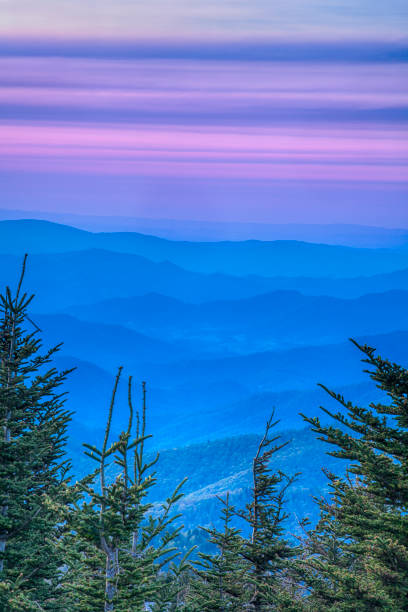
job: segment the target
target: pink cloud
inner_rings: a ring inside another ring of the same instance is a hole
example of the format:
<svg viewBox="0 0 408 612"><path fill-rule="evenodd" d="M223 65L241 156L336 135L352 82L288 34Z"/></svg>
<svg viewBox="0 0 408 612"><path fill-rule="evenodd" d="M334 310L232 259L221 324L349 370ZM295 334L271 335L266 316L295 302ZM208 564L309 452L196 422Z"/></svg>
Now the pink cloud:
<svg viewBox="0 0 408 612"><path fill-rule="evenodd" d="M255 187L263 181L284 181L331 182L334 191L342 183L402 184L408 181L408 125L385 112L375 121L355 119L354 110L363 113L385 109L404 110L408 102L407 66L397 65L266 63L141 60L122 61L56 58L0 58L0 108L10 109L10 119L0 123L0 171L30 172L39 176L66 174L79 177L93 177L95 183L102 177L119 177L118 182L145 177L153 183L161 178L190 181L225 180L230 186L243 178ZM279 112L292 111L292 120L283 122L279 118ZM272 119L259 118L260 111L275 113ZM95 114L102 109L109 111L104 121ZM47 121L35 119L37 111L48 117ZM142 118L152 112L156 113L156 120ZM350 113L350 119L339 118L344 111ZM134 121L128 119L126 113L133 113Z"/></svg>
<svg viewBox="0 0 408 612"><path fill-rule="evenodd" d="M404 169L408 156L408 130L397 127L387 129L379 128L368 130L364 127L345 129L319 127L250 129L205 126L192 128L172 126L144 126L137 128L131 125L120 126L35 125L23 124L0 125L0 166L11 168L34 168L38 171L101 172L115 174L234 177L244 173L247 178L289 178L300 174L304 178L323 178L333 180L363 180L402 181L408 179Z"/></svg>
<svg viewBox="0 0 408 612"><path fill-rule="evenodd" d="M338 164L334 166L326 164L292 164L230 163L207 163L202 161L198 164L193 162L183 161L149 161L85 160L81 159L76 162L67 159L61 160L54 157L40 159L24 158L20 157L18 163L14 163L9 159L2 159L2 166L4 170L24 170L32 172L47 172L85 174L95 175L102 174L154 177L232 179L253 179L332 181L407 182L407 166L393 166L389 168L378 165L356 165Z"/></svg>
<svg viewBox="0 0 408 612"><path fill-rule="evenodd" d="M217 130L210 132L146 129L139 131L129 129L61 127L16 125L0 127L0 166L7 169L34 170L38 172L61 172L98 174L154 176L266 179L291 179L367 181L408 181L406 160L408 147L406 134L398 133L398 147L394 135L380 130L376 134L353 130L349 134L321 131L282 132L278 130L265 133L239 133Z"/></svg>

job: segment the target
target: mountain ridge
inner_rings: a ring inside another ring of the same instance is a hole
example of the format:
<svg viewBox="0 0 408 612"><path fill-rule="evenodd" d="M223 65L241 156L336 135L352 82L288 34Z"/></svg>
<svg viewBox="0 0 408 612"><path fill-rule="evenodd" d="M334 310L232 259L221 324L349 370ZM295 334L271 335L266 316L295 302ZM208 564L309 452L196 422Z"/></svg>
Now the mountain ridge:
<svg viewBox="0 0 408 612"><path fill-rule="evenodd" d="M393 228L345 223L317 224L303 223L264 223L193 220L183 219L151 218L123 216L108 216L21 210L0 209L0 220L42 220L67 225L92 232L111 231L129 231L142 233L172 240L203 241L237 240L254 239L265 241L280 239L299 240L365 248L388 248L403 247L408 244L408 228Z"/></svg>
<svg viewBox="0 0 408 612"><path fill-rule="evenodd" d="M86 306L71 307L66 311L80 319L105 323L119 323L169 342L185 342L193 344L205 351L210 351L216 347L219 351L247 353L274 347L302 345L317 345L340 340L347 335L384 333L408 328L408 292L400 289L381 293L366 294L355 298L339 298L327 296L306 296L298 291L281 290L234 300L218 300L197 304L188 303L155 293L129 298L116 298Z"/></svg>
<svg viewBox="0 0 408 612"><path fill-rule="evenodd" d="M0 221L0 241L3 253L19 254L26 251L39 254L54 252L65 252L100 247L110 251L140 255L157 262L169 261L188 270L203 273L219 272L237 276L252 274L269 277L280 275L321 277L327 275L338 277L344 275L352 277L396 270L408 267L408 249L366 249L306 242L283 240L265 242L257 240L208 242L173 241L143 234L119 232L115 233L93 233L46 221Z"/></svg>

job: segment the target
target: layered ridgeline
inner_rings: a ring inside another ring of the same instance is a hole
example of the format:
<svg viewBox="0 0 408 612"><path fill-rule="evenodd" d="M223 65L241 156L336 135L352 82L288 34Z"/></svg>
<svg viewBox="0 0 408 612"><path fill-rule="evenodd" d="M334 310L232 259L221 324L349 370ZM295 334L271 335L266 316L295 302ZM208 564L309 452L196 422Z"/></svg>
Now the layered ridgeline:
<svg viewBox="0 0 408 612"><path fill-rule="evenodd" d="M103 425L107 401L119 363L140 380L148 381L149 425L154 434L154 448L166 449L173 474L182 457L191 466L186 519L190 528L206 515L216 517L216 494L229 490L246 497L249 484L248 464L257 433L261 432L273 406L278 410L280 431L291 431L297 460L282 458L295 473L314 456L316 466L328 465L323 450L306 444L300 411L312 412L323 403L329 407L334 403L316 384L320 379L345 396L364 404L383 396L361 371L358 356L346 338L352 336L402 364L408 362L408 250L399 241L397 249L365 249L290 241L201 243L177 242L135 233L93 233L42 221L0 221L1 253L0 281L8 284L11 270L18 271L23 250L31 252L24 285L37 293L29 314L49 347L65 340L55 362L62 369L76 368L67 381L68 408L75 412L70 441L75 470L84 473L81 441L93 438ZM323 475L313 477L313 485L305 474L293 500L315 517L310 495L324 487ZM120 431L127 409L126 388L119 386L117 407L113 421L114 431ZM215 450L230 445L240 450L221 456ZM205 478L199 482L194 477L204 468ZM245 458L246 468L234 458L240 455ZM222 465L226 470L225 474L216 469Z"/></svg>
<svg viewBox="0 0 408 612"><path fill-rule="evenodd" d="M195 241L218 241L259 240L263 241L292 240L365 248L383 248L406 247L408 243L408 229L386 228L353 224L327 224L267 223L224 221L201 221L173 219L114 216L105 216L34 210L9 209L1 208L0 213L0 220L47 220L51 222L73 226L77 228L93 232L136 232L172 240Z"/></svg>
<svg viewBox="0 0 408 612"><path fill-rule="evenodd" d="M358 366L358 359L346 339L351 336L368 343L402 364L407 361L408 299L408 249L397 240L398 248L363 249L292 241L180 242L134 233L93 233L47 221L0 221L0 281L4 285L9 281L11 269L17 272L23 251L31 253L24 284L37 295L30 307L30 315L50 346L65 338L57 362L64 368L78 367L68 382L69 404L79 424L96 427L101 424L101 408L110 389L117 365L123 363L136 377L149 382L150 421L155 433L155 442L160 448L217 439L225 436L260 432L272 406L278 407L282 430L303 427L298 414L302 407L312 408L322 402L322 394L315 386L320 379L363 403L376 390L365 380ZM172 413L173 428L165 416Z"/></svg>
<svg viewBox="0 0 408 612"><path fill-rule="evenodd" d="M131 376L124 380L123 366L118 368L109 402L98 420L106 426L85 429L67 409L66 382L72 373L57 366L60 346L44 347L40 329L29 311L33 299L23 288L26 257L16 291L7 288L0 298L0 606L5 612L42 610L52 612L105 612L238 611L381 611L406 609L408 586L408 528L407 425L408 369L380 357L372 347L353 341L353 348L364 363L366 377L375 385L366 408L327 387L320 387L332 404L325 404L322 418L304 412L302 418L311 428L278 433L274 410L264 425L263 433L237 436L162 451L162 455L152 452L146 382L136 385ZM177 429L171 411L161 419ZM78 448L80 436L87 438L83 455ZM118 401L127 407L117 414Z"/></svg>
<svg viewBox="0 0 408 612"><path fill-rule="evenodd" d="M44 221L21 220L0 222L0 237L3 253L16 254L26 250L32 253L62 253L70 251L101 250L138 255L156 262L169 261L185 269L205 273L221 273L239 275L255 274L268 277L279 276L304 276L320 277L333 275L337 277L365 275L388 272L408 267L407 240L395 248L355 248L289 240L261 241L257 240L209 242L174 241L134 232L93 233L67 226Z"/></svg>

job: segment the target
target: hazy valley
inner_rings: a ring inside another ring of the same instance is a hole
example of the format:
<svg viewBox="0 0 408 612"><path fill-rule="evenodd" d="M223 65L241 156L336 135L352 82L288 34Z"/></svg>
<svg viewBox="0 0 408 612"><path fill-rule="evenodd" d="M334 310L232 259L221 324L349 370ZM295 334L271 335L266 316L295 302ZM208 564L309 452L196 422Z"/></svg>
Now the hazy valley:
<svg viewBox="0 0 408 612"><path fill-rule="evenodd" d="M175 242L138 234L97 234L41 221L0 221L2 284L9 282L9 270L14 270L16 279L24 250L29 252L26 286L37 294L30 311L33 323L41 329L46 346L64 342L56 364L63 369L77 368L67 379L68 408L74 412L70 445L75 455L74 466L79 472L86 464L81 455L81 442L100 439L115 373L119 364L138 381L147 380L149 428L154 435L152 447L163 449L162 471L169 460L177 479L180 465L189 477L184 502L189 527L193 527L198 516L216 517L217 496L229 489L239 498L245 498L254 443L274 407L282 433L295 439L281 458L282 468L304 472L290 504L311 509L311 496L326 486L323 476L310 483L312 469L328 464L323 448L306 429L299 413L318 414L320 404L333 409L335 403L316 383L322 383L352 400L366 405L382 395L364 376L358 353L347 338L353 337L378 349L381 354L401 363L408 363L408 248L366 249L291 241L199 243ZM119 432L127 415L126 389L120 387L114 426ZM213 449L222 449L222 460ZM205 464L205 478L198 475Z"/></svg>

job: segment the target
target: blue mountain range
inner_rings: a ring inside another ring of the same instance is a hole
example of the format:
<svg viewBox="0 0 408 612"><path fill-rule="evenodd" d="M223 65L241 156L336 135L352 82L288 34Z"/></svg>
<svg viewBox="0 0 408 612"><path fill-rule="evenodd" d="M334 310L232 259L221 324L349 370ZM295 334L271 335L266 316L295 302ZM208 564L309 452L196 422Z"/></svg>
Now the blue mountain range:
<svg viewBox="0 0 408 612"><path fill-rule="evenodd" d="M0 221L0 280L3 286L16 282L24 252L29 253L25 290L37 294L29 310L33 329L40 328L45 347L64 342L56 362L61 369L77 368L67 378L68 408L74 412L70 442L77 472L87 469L79 449L82 441L94 443L102 431L116 369L123 364L126 374L133 374L136 385L135 402L140 398L140 381L148 382L148 418L153 437L152 450L160 448L170 466L182 465L191 478L185 503L192 526L198 511L212 516L215 496L229 490L240 496L248 485L245 471L256 439L273 407L280 421L278 429L295 440L296 462L289 451L284 454L282 467L303 463L312 447L323 467L325 451L305 428L300 412L316 416L321 405L337 410L335 403L316 383L323 383L352 401L364 404L385 399L364 373L358 350L348 340L350 336L377 349L384 356L403 365L408 365L408 250L399 233L394 248L364 248L287 240L199 242L177 241L134 232L92 232L40 220ZM120 432L127 415L126 384L119 389L114 429ZM303 489L313 493L324 488L324 478L314 486L304 480Z"/></svg>

